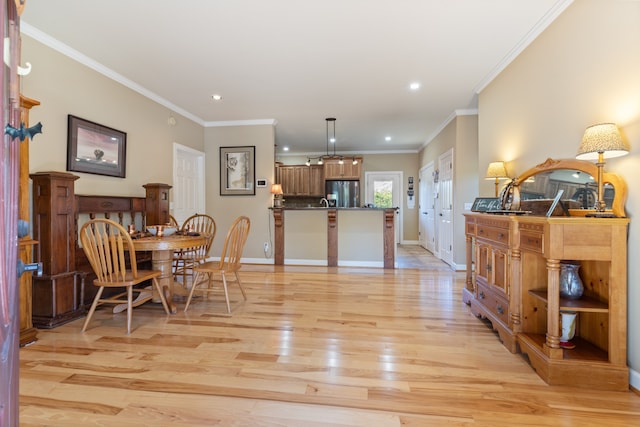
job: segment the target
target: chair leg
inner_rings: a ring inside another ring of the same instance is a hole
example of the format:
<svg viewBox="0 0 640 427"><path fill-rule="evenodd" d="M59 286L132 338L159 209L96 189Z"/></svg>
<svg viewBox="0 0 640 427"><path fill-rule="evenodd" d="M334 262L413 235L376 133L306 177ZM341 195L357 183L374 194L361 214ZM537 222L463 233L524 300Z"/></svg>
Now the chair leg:
<svg viewBox="0 0 640 427"><path fill-rule="evenodd" d="M132 314L133 308L132 306L133 286L128 286L127 289L127 334L131 334Z"/></svg>
<svg viewBox="0 0 640 427"><path fill-rule="evenodd" d="M104 287L99 287L99 288L93 301L82 329L82 332L86 332L85 331L95 311L102 294L104 289Z"/></svg>
<svg viewBox="0 0 640 427"><path fill-rule="evenodd" d="M241 282L237 271L235 272L234 272L236 279L238 285L240 289L243 296L244 300L247 300L246 294L241 284Z"/></svg>
<svg viewBox="0 0 640 427"><path fill-rule="evenodd" d="M157 282L157 278L153 278L152 280L153 284L157 291L162 304L166 314L170 314L170 312L163 289L160 286L158 280Z"/></svg>
<svg viewBox="0 0 640 427"><path fill-rule="evenodd" d="M191 301L198 282L198 277L199 279L200 273L196 272L187 300L185 305L184 312L186 312L189 306Z"/></svg>
<svg viewBox="0 0 640 427"><path fill-rule="evenodd" d="M230 316L231 312L229 297L227 283L226 276L224 272L222 270L221 274L224 290L226 302L228 313Z"/></svg>

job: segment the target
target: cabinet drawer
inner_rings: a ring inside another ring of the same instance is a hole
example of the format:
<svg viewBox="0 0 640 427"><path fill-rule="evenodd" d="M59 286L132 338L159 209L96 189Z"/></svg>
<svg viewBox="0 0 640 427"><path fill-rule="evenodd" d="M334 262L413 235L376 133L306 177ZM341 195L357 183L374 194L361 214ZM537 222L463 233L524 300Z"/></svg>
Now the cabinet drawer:
<svg viewBox="0 0 640 427"><path fill-rule="evenodd" d="M497 318L506 325L509 325L509 305L508 301L497 294L481 283L477 283L477 298L485 308L493 314Z"/></svg>
<svg viewBox="0 0 640 427"><path fill-rule="evenodd" d="M466 222L466 234L471 235L475 235L476 231L476 224L473 222Z"/></svg>
<svg viewBox="0 0 640 427"><path fill-rule="evenodd" d="M488 240L488 241L500 244L505 246L509 244L509 230L505 229L487 226L480 224L478 224L476 228L477 230L477 237L480 239Z"/></svg>
<svg viewBox="0 0 640 427"><path fill-rule="evenodd" d="M541 253L543 252L543 235L538 233L529 232L521 231L520 238L520 245L521 249L529 250Z"/></svg>

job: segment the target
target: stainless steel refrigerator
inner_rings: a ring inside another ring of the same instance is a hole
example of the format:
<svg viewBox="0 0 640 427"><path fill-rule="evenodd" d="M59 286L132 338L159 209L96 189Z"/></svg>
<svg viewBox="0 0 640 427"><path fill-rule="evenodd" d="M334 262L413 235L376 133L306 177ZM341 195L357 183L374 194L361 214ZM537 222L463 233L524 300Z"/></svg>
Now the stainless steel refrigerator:
<svg viewBox="0 0 640 427"><path fill-rule="evenodd" d="M335 199L335 207L360 207L360 184L358 180L327 180L325 184L325 193L330 204L333 205Z"/></svg>

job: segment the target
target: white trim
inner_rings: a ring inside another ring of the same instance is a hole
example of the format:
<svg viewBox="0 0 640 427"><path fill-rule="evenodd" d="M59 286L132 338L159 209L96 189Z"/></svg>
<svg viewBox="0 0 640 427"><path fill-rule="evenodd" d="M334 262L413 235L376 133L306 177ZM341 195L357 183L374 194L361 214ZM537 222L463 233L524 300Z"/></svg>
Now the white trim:
<svg viewBox="0 0 640 427"><path fill-rule="evenodd" d="M254 120L241 120L223 121L219 121L205 122L203 127L227 127L240 126L263 125L271 125L275 126L277 123L276 119L256 119Z"/></svg>
<svg viewBox="0 0 640 427"><path fill-rule="evenodd" d="M461 116L478 115L478 109L455 109L449 116L434 130L420 147L418 152L426 147L433 139L439 135L446 126L456 117Z"/></svg>
<svg viewBox="0 0 640 427"><path fill-rule="evenodd" d="M630 378L629 381L631 386L635 388L636 390L640 390L640 372L634 370L630 368L629 370L630 376L629 374Z"/></svg>
<svg viewBox="0 0 640 427"><path fill-rule="evenodd" d="M517 57L563 12L566 8L572 4L574 0L559 0L536 24L510 52L504 57L474 89L474 93L479 94L488 85Z"/></svg>
<svg viewBox="0 0 640 427"><path fill-rule="evenodd" d="M78 62L140 94L201 125L204 125L204 121L191 113L179 107L162 97L130 80L65 44L39 30L22 20L20 24L21 33L26 35Z"/></svg>

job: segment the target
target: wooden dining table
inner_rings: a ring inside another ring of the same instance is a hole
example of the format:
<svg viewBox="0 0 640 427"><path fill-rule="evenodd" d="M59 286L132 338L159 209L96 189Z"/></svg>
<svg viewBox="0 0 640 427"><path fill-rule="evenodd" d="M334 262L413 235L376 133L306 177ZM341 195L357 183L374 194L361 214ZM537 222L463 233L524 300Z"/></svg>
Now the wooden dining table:
<svg viewBox="0 0 640 427"><path fill-rule="evenodd" d="M141 237L133 239L134 246L137 251L152 251L152 269L162 271L158 280L160 287L164 292L165 297L171 313L175 314L178 310L173 302L174 290L174 286L179 286L174 283L172 267L173 267L173 252L180 249L185 249L205 244L206 236L203 232L196 235L176 234L160 237L155 236Z"/></svg>

